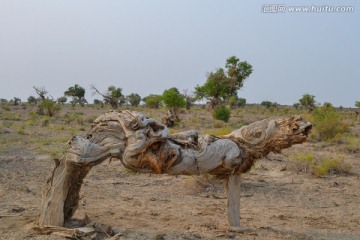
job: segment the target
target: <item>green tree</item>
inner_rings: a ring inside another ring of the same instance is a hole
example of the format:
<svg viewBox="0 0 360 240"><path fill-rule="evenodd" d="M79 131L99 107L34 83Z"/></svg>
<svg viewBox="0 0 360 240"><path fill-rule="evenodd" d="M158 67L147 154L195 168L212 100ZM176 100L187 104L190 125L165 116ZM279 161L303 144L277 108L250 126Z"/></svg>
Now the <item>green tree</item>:
<svg viewBox="0 0 360 240"><path fill-rule="evenodd" d="M151 94L147 96L142 99L143 102L145 102L146 106L150 108L159 108L161 105L162 97L159 95L153 94Z"/></svg>
<svg viewBox="0 0 360 240"><path fill-rule="evenodd" d="M64 96L57 98L57 102L60 104L63 104L67 102L67 98Z"/></svg>
<svg viewBox="0 0 360 240"><path fill-rule="evenodd" d="M270 101L263 101L259 104L265 107L267 109L268 109L273 106L273 103Z"/></svg>
<svg viewBox="0 0 360 240"><path fill-rule="evenodd" d="M238 107L244 107L246 104L246 99L244 98L240 98L236 95L229 97L229 105L231 109L234 109Z"/></svg>
<svg viewBox="0 0 360 240"><path fill-rule="evenodd" d="M180 93L177 88L173 87L164 91L162 95L162 99L165 105L168 109L173 111L174 114L177 121L179 121L178 112L179 108L183 108L186 106L186 102L184 98Z"/></svg>
<svg viewBox="0 0 360 240"><path fill-rule="evenodd" d="M122 89L120 88L116 88L115 86L111 85L110 87L109 85L107 92L103 93L102 93L94 86L92 86L93 91L94 89L94 94L98 94L102 96L105 103L105 104L109 104L113 107L111 108L117 109L119 105L121 105L125 102L125 98L122 93Z"/></svg>
<svg viewBox="0 0 360 240"><path fill-rule="evenodd" d="M245 61L241 62L237 57L233 56L226 59L225 69L219 68L214 72L209 73L207 80L204 85L200 86L198 84L195 88L195 94L198 100L205 99L209 100L213 108L219 105L224 103L228 104L231 96L236 96L239 89L243 86L245 79L249 77L253 70L251 65Z"/></svg>
<svg viewBox="0 0 360 240"><path fill-rule="evenodd" d="M295 103L294 102L293 107L297 110L301 109L301 104L299 103Z"/></svg>
<svg viewBox="0 0 360 240"><path fill-rule="evenodd" d="M360 101L356 101L355 104L356 107L360 108Z"/></svg>
<svg viewBox="0 0 360 240"><path fill-rule="evenodd" d="M36 105L37 103L37 98L33 97L35 96L30 96L27 98L27 102L30 104L32 104Z"/></svg>
<svg viewBox="0 0 360 240"><path fill-rule="evenodd" d="M66 96L70 96L73 97L72 101L70 102L74 105L78 103L79 105L84 106L85 102L86 104L87 102L84 96L85 96L85 89L77 84L76 84L73 86L68 88L68 90L64 92L65 97Z"/></svg>
<svg viewBox="0 0 360 240"><path fill-rule="evenodd" d="M305 93L301 99L299 99L299 101L301 105L302 106L307 109L308 109L309 112L312 112L314 110L316 101L315 100L315 96L311 95L307 93L306 94Z"/></svg>
<svg viewBox="0 0 360 240"><path fill-rule="evenodd" d="M16 97L14 97L13 101L12 99L13 105L19 105L21 103L21 99Z"/></svg>
<svg viewBox="0 0 360 240"><path fill-rule="evenodd" d="M127 96L127 99L131 106L137 107L140 104L141 100L141 96L139 94L135 93L131 93L131 94Z"/></svg>

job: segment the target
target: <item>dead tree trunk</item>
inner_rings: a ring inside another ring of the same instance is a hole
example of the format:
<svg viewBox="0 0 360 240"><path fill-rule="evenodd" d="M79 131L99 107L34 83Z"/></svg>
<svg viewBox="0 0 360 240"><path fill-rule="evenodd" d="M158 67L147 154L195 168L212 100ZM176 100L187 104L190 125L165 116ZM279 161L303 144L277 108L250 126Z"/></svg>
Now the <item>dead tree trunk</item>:
<svg viewBox="0 0 360 240"><path fill-rule="evenodd" d="M39 222L39 226L63 226L65 221L73 215L78 205L80 189L84 179L92 167L110 157L119 159L125 167L135 170L156 173L164 173L176 175L194 175L204 173L225 176L227 180L225 186L228 198L228 220L231 227L240 229L240 173L248 171L256 159L266 156L270 152L279 152L283 149L305 141L311 129L311 123L304 121L301 117L297 116L286 119L274 120L268 119L251 124L234 131L228 135L220 137L199 134L196 130L170 135L168 129L162 124L140 113L126 110L119 112L114 111L103 115L94 121L92 127L85 136L76 136L71 139L68 150L56 165L47 181L44 191Z"/></svg>
<svg viewBox="0 0 360 240"><path fill-rule="evenodd" d="M84 179L90 170L91 166L83 166L70 160L65 157L60 160L56 165L53 171L47 180L46 187L44 190L40 216L39 221L39 225L56 226L63 226L65 221L72 217L78 205L79 199L79 193Z"/></svg>

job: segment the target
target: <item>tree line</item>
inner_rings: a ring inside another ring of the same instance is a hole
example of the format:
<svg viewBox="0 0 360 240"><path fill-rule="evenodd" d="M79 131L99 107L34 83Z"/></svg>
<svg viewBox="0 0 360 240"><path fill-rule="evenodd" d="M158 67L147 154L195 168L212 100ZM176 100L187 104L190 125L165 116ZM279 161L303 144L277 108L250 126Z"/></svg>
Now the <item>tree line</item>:
<svg viewBox="0 0 360 240"><path fill-rule="evenodd" d="M235 56L230 56L226 61L224 67L217 68L216 70L207 74L207 78L204 84L195 86L194 91L185 90L181 92L175 87L164 90L162 94L151 94L142 98L138 93L132 93L128 95L124 95L121 88L112 85L108 87L106 91L102 91L93 85L91 86L92 94L101 96L102 100L95 98L93 104L100 106L109 105L114 109L124 105L138 107L142 100L148 108L157 108L161 106L167 107L173 116L175 120L179 121L178 112L180 108L184 108L188 109L196 102L206 100L208 109L212 111L214 118L226 121L230 118L230 109L244 106L246 103L246 99L238 97L238 92L244 85L245 80L252 74L253 70L252 65L245 61L241 61ZM38 114L52 116L60 110L62 104L65 104L71 98L70 102L73 106L78 105L83 106L89 102L85 98L86 89L77 84L67 89L62 96L55 100L44 87L33 87L38 97L30 96L26 101L31 104L38 104ZM298 102L293 105L296 109L305 108L310 112L314 110L316 105L315 96L306 93ZM269 101L262 101L260 104L266 108L277 108L280 104ZM21 99L15 97L12 102L16 105L20 103ZM355 106L360 108L360 101L356 101ZM0 102L6 102L6 99L0 99Z"/></svg>

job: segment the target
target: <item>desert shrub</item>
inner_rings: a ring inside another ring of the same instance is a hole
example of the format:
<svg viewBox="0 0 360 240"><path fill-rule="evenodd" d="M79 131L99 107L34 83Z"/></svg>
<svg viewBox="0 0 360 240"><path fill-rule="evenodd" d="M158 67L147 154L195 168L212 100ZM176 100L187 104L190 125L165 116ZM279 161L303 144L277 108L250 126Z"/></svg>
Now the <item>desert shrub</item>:
<svg viewBox="0 0 360 240"><path fill-rule="evenodd" d="M342 143L344 143L344 148L348 151L352 153L355 153L360 152L360 140L359 136L355 136L349 133L345 134L344 134L341 139Z"/></svg>
<svg viewBox="0 0 360 240"><path fill-rule="evenodd" d="M84 125L84 118L80 116L79 115L76 119L77 124L82 125Z"/></svg>
<svg viewBox="0 0 360 240"><path fill-rule="evenodd" d="M232 132L232 129L228 126L224 126L224 127L216 129L211 129L204 132L206 134L217 136L222 136L228 134Z"/></svg>
<svg viewBox="0 0 360 240"><path fill-rule="evenodd" d="M296 171L301 171L305 173L312 172L315 160L315 156L311 153L307 153L307 152L305 153L301 153L294 155L290 156L290 160L291 160L295 163Z"/></svg>
<svg viewBox="0 0 360 240"><path fill-rule="evenodd" d="M216 128L221 128L225 126L225 125L224 121L219 120L215 120L213 124L213 127Z"/></svg>
<svg viewBox="0 0 360 240"><path fill-rule="evenodd" d="M330 158L324 157L318 164L314 166L314 174L318 176L323 176L329 174L334 174L349 173L351 169L351 165L344 162L343 159L338 157Z"/></svg>
<svg viewBox="0 0 360 240"><path fill-rule="evenodd" d="M45 127L49 126L50 122L50 120L48 116L47 116L43 118L42 122L42 126Z"/></svg>
<svg viewBox="0 0 360 240"><path fill-rule="evenodd" d="M53 101L48 99L44 99L38 106L38 113L39 115L43 115L45 114L50 117L52 117L56 115L61 109L61 106Z"/></svg>
<svg viewBox="0 0 360 240"><path fill-rule="evenodd" d="M231 114L230 110L225 106L219 106L214 109L212 115L213 113L213 118L219 120L221 120L225 122L228 122L229 119Z"/></svg>
<svg viewBox="0 0 360 240"><path fill-rule="evenodd" d="M25 135L26 134L25 129L25 125L24 124L22 125L18 128L17 133L20 135Z"/></svg>
<svg viewBox="0 0 360 240"><path fill-rule="evenodd" d="M319 140L331 140L340 135L348 131L348 125L343 122L339 114L334 107L330 105L326 105L326 106L321 107L314 110L312 114L313 116L313 121L315 132L316 133Z"/></svg>
<svg viewBox="0 0 360 240"><path fill-rule="evenodd" d="M293 155L289 157L296 169L296 171L301 171L305 173L310 173L317 176L324 176L330 174L337 174L350 173L352 166L344 161L344 159L340 156L335 156L330 157L326 156L316 156L312 153L298 153L300 154Z"/></svg>
<svg viewBox="0 0 360 240"><path fill-rule="evenodd" d="M18 114L13 113L9 112L9 113L7 112L5 112L1 114L1 119L6 120L15 121L19 121L21 120L21 116Z"/></svg>

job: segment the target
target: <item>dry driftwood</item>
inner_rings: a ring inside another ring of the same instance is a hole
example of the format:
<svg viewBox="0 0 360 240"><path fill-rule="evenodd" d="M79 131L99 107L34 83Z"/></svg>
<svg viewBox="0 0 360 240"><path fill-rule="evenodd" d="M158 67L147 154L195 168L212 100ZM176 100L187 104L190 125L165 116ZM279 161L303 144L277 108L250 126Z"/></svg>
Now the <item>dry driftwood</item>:
<svg viewBox="0 0 360 240"><path fill-rule="evenodd" d="M250 124L221 137L200 134L196 130L171 135L166 127L157 121L138 112L126 110L127 111L113 111L100 116L94 122L85 136L74 136L68 144L68 149L61 159L57 161L54 169L47 180L43 195L39 226L63 226L65 221L73 215L78 205L80 189L84 179L92 167L102 162L108 158L118 158L126 168L141 172L149 172L159 174L163 173L177 175L194 175L204 173L224 176L227 180L226 185L228 200L228 206L229 226L240 227L240 174L249 170L256 159L262 158L271 152L279 152L283 149L306 141L312 125L299 116L295 116L285 119L267 119Z"/></svg>

